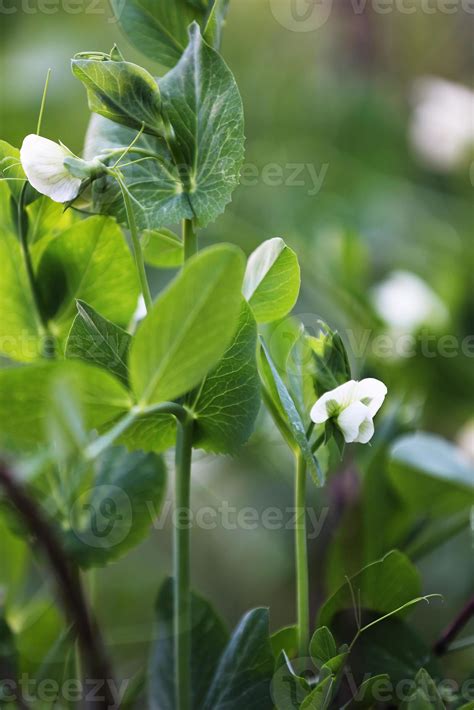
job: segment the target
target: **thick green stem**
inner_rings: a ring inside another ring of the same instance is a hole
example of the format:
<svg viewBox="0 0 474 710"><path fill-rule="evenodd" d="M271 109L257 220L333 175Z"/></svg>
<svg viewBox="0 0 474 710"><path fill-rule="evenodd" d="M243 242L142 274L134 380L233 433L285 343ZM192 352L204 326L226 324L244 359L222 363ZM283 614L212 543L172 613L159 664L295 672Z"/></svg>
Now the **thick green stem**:
<svg viewBox="0 0 474 710"><path fill-rule="evenodd" d="M119 173L115 171L110 171L117 181L121 190L124 202L130 232L137 271L147 311L152 307L152 299L147 277L143 255L131 197L127 187Z"/></svg>
<svg viewBox="0 0 474 710"><path fill-rule="evenodd" d="M190 487L193 432L193 420L188 418L179 425L176 452L176 489L175 498L176 516L174 532L174 578L175 584L174 607L175 677L176 701L176 710L189 710L190 706L191 635L190 555Z"/></svg>
<svg viewBox="0 0 474 710"><path fill-rule="evenodd" d="M297 618L298 648L300 656L304 657L308 654L309 638L309 586L307 540L306 523L306 467L303 457L298 453L296 460L295 503L296 514L295 531L297 596Z"/></svg>
<svg viewBox="0 0 474 710"><path fill-rule="evenodd" d="M186 261L195 254L198 250L198 244L197 235L194 229L193 222L192 220L183 220L183 231L184 253L184 257Z"/></svg>

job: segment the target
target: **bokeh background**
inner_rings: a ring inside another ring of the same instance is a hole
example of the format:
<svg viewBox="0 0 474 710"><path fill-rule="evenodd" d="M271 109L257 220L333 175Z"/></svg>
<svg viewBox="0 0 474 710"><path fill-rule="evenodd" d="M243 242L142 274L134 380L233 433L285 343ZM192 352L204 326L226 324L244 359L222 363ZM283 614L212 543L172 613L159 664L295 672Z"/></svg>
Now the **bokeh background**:
<svg viewBox="0 0 474 710"><path fill-rule="evenodd" d="M283 236L301 257L303 287L296 311L311 331L320 317L339 329L351 353L355 374L375 374L388 384L390 392L377 441L370 450L352 452L343 462L332 463L330 484L324 494L310 486L309 501L317 513L329 505L329 518L310 546L313 613L342 570L351 573L364 561L358 521L361 481L369 467L383 477L382 439L413 428L440 433L474 459L474 295L473 188L474 102L472 93L474 8L465 3L405 2L382 3L341 0L311 4L289 0L231 0L223 50L242 91L246 116L247 155L242 184L227 212L202 237L203 243L221 239L236 242L248 252L268 236ZM104 0L51 1L17 0L0 5L0 136L16 146L35 128L46 70L53 68L42 133L80 153L89 117L84 89L70 73L69 61L74 52L97 49L107 51L116 41L125 55L159 74L161 70L137 54L121 35ZM294 621L293 541L292 530L244 529L234 526L195 530L193 542L193 577L195 586L214 602L231 625L251 606L269 605L274 629ZM169 517L149 540L119 562L87 580L114 656L127 674L144 664L152 631L153 605L158 585L171 570ZM194 506L281 507L292 506L292 461L278 433L262 413L254 436L238 458L196 456L193 496ZM424 579L424 591L445 594L445 603L433 609L420 608L412 617L426 638L432 642L474 589L473 537L467 526L439 549L417 560ZM34 665L57 634L58 610L44 599L44 573L33 564L17 592L19 626L24 649ZM0 577L20 578L27 549L4 529L0 541L4 562ZM474 654L468 649L447 658L447 673L459 679L474 669ZM400 334L416 333L420 336L414 357L402 357L392 347ZM379 552L384 553L384 520L371 534L380 536ZM152 274L156 289L169 275ZM450 336L455 346L440 346L441 337ZM372 503L377 509L377 487L373 488ZM391 336L384 349L380 336ZM20 614L20 601L29 600Z"/></svg>

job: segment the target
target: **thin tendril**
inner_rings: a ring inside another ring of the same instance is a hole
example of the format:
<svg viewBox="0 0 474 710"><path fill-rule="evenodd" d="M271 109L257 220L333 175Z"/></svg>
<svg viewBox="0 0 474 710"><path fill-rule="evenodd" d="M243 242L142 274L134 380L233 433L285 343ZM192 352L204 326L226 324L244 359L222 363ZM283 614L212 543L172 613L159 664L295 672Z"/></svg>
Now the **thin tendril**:
<svg viewBox="0 0 474 710"><path fill-rule="evenodd" d="M47 74L44 86L41 104L38 119L36 133L38 135L40 135L43 116L45 107L46 99L49 83L51 72L51 68L48 68Z"/></svg>
<svg viewBox="0 0 474 710"><path fill-rule="evenodd" d="M139 139L143 133L144 132L145 124L143 123L141 128L131 143L119 157L115 163L112 167L112 169L114 169L118 166L121 161L128 153Z"/></svg>

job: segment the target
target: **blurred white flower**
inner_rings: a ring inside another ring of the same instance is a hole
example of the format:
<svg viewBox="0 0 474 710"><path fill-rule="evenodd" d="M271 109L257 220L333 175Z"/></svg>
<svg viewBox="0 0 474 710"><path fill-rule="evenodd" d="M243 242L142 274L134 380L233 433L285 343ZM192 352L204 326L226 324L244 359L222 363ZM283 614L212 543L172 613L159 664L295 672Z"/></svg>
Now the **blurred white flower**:
<svg viewBox="0 0 474 710"><path fill-rule="evenodd" d="M387 388L383 382L373 378L367 378L361 381L351 380L328 392L321 396L311 410L310 416L314 423L321 424L333 418L343 435L346 443L368 443L374 434L374 427L373 418L381 407L387 393Z"/></svg>
<svg viewBox="0 0 474 710"><path fill-rule="evenodd" d="M413 92L414 110L410 131L411 142L422 159L435 168L442 171L450 171L460 164L474 144L474 92L467 87L434 77L419 78L415 83Z"/></svg>
<svg viewBox="0 0 474 710"><path fill-rule="evenodd" d="M474 419L472 419L466 423L459 432L457 437L457 441L460 447L470 460L474 462Z"/></svg>
<svg viewBox="0 0 474 710"><path fill-rule="evenodd" d="M49 197L56 202L63 203L71 201L78 196L82 180L80 177L74 177L64 163L66 158L74 158L73 154L64 146L43 137L30 133L24 140L20 152L21 163L29 182L40 193Z"/></svg>
<svg viewBox="0 0 474 710"><path fill-rule="evenodd" d="M385 281L375 286L372 292L372 300L376 311L380 316L393 330L411 334L423 325L441 326L447 319L449 314L444 303L428 285L425 281L415 274L407 271L398 270L391 273Z"/></svg>

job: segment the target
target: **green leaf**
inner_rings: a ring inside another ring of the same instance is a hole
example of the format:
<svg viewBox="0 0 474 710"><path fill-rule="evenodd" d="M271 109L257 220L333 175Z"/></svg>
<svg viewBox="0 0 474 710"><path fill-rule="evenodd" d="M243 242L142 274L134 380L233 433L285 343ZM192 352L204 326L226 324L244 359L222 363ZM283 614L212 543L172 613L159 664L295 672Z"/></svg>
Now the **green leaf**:
<svg viewBox="0 0 474 710"><path fill-rule="evenodd" d="M337 332L332 330L322 321L318 321L322 332L316 337L312 336L308 338L310 345L312 349L316 368L315 379L315 386L319 396L350 380L351 378L351 370L346 349L340 336Z"/></svg>
<svg viewBox="0 0 474 710"><path fill-rule="evenodd" d="M149 136L142 136L135 146L155 155L157 159L143 161L121 169L134 200L136 219L140 229L158 229L178 222L183 219L195 219L202 228L213 220L225 209L239 180L239 174L244 155L243 110L240 95L232 74L220 56L203 41L197 24L190 28L190 42L178 65L159 82L163 103L163 109L173 128L175 138L169 141L169 151L158 141ZM86 145L85 156L90 157L105 149L126 147L136 135L126 129L118 128L106 120L91 122ZM125 221L125 216L120 191L113 178L104 178L93 183L93 210L116 216L119 221Z"/></svg>
<svg viewBox="0 0 474 710"><path fill-rule="evenodd" d="M229 5L229 0L211 0L210 5L210 10L206 22L203 35L207 43L218 50L221 47L223 30Z"/></svg>
<svg viewBox="0 0 474 710"><path fill-rule="evenodd" d="M238 248L228 245L221 245L206 249L188 261L183 269L159 298L138 328L130 353L130 368L132 387L142 405L175 399L194 388L216 364L224 353L236 329L241 305L240 291L243 277L243 256Z"/></svg>
<svg viewBox="0 0 474 710"><path fill-rule="evenodd" d="M187 31L190 24L195 20L203 21L205 13L201 3L194 7L186 0L124 0L112 0L112 8L121 28L133 45L151 59L167 67L171 67L179 60L187 45Z"/></svg>
<svg viewBox="0 0 474 710"><path fill-rule="evenodd" d="M299 710L302 701L308 696L311 689L307 680L297 674L286 652L282 650L277 657L274 676L272 680L271 692L274 703L277 710Z"/></svg>
<svg viewBox="0 0 474 710"><path fill-rule="evenodd" d="M0 180L5 180L11 194L16 202L18 202L26 177L20 161L20 151L5 141L0 140Z"/></svg>
<svg viewBox="0 0 474 710"><path fill-rule="evenodd" d="M313 660L319 668L335 657L337 654L337 646L331 631L325 626L316 629L310 643L310 653Z"/></svg>
<svg viewBox="0 0 474 710"><path fill-rule="evenodd" d="M222 656L205 700L200 710L268 710L272 710L273 704L270 692L270 683L273 675L274 661L269 638L269 614L267 609L255 609L245 615L235 630Z"/></svg>
<svg viewBox="0 0 474 710"><path fill-rule="evenodd" d="M260 383L256 361L257 329L251 310L242 298L241 311L237 329L232 341L215 369L208 374L198 391L194 402L190 405L195 417L195 436L194 445L209 451L224 453L234 452L246 442L252 432L260 406Z"/></svg>
<svg viewBox="0 0 474 710"><path fill-rule="evenodd" d="M139 294L139 289L135 266L121 230L113 220L102 217L92 217L72 226L51 242L46 249L41 260L38 273L38 280L42 289L45 311L53 323L53 331L63 342L66 338L76 314L76 300L82 300L98 311L104 317L120 325L127 325L135 310Z"/></svg>
<svg viewBox="0 0 474 710"><path fill-rule="evenodd" d="M162 102L157 82L145 69L132 63L121 61L74 58L72 62L72 73L86 86L90 110L115 122L137 130L143 127L145 132L155 136L164 136L164 127L162 115Z"/></svg>
<svg viewBox="0 0 474 710"><path fill-rule="evenodd" d="M300 287L300 269L297 257L294 251L289 248L281 238L274 238L262 243L250 256L248 262L244 280L243 293L252 309L257 322L262 323L270 322L283 318L291 311L297 300Z"/></svg>
<svg viewBox="0 0 474 710"><path fill-rule="evenodd" d="M18 242L12 234L0 228L0 262L2 266L2 275L0 281L0 353L14 360L25 362L33 361L41 356L42 346L41 327L27 277L22 253Z"/></svg>
<svg viewBox="0 0 474 710"><path fill-rule="evenodd" d="M427 671L421 667L415 678L416 688L414 692L407 701L405 706L406 710L445 710L445 705L440 695L436 684Z"/></svg>
<svg viewBox="0 0 474 710"><path fill-rule="evenodd" d="M324 475L315 456L311 450L311 446L307 438L304 424L292 399L271 358L265 342L261 341L260 373L268 396L276 403L276 415L283 418L283 424L294 442L293 446L298 448L315 483L321 487L324 483Z"/></svg>
<svg viewBox="0 0 474 710"><path fill-rule="evenodd" d="M191 631L191 679L192 699L191 708L198 710L202 708L206 693L218 666L219 659L226 646L228 634L223 624L209 603L196 594L192 592L191 605L192 626ZM156 633L149 666L149 710L175 710L174 634L173 621L173 579L165 582L159 593L156 606Z"/></svg>
<svg viewBox="0 0 474 710"><path fill-rule="evenodd" d="M83 568L102 566L122 556L146 537L151 528L154 517L161 507L166 487L166 471L162 458L154 454L140 452L130 453L121 448L113 447L104 454L100 461L98 471L91 488L75 502L70 519L71 529L66 532L64 538L65 548L70 556Z"/></svg>
<svg viewBox="0 0 474 710"><path fill-rule="evenodd" d="M175 445L177 430L176 420L174 416L162 414L146 414L136 419L134 423L129 426L126 431L117 441L117 443L125 446L130 450L134 451L139 450L158 453L163 452Z"/></svg>
<svg viewBox="0 0 474 710"><path fill-rule="evenodd" d="M303 702L300 707L300 710L326 710L329 706L331 701L334 679L332 676L328 676L318 683L315 689L311 693Z"/></svg>
<svg viewBox="0 0 474 710"><path fill-rule="evenodd" d="M380 687L387 688L387 683L390 680L388 674L380 674L367 679L360 685L351 701L350 701L343 706L344 710L368 710L374 706Z"/></svg>
<svg viewBox="0 0 474 710"><path fill-rule="evenodd" d="M390 476L399 494L412 511L430 516L443 518L469 508L474 504L474 467L456 446L436 435L420 432L401 437L393 444L390 454Z"/></svg>
<svg viewBox="0 0 474 710"><path fill-rule="evenodd" d="M70 359L77 359L92 363L109 371L126 385L128 384L128 352L132 339L129 333L110 321L104 318L85 302L78 300L77 305L78 314L73 323L66 345L66 357Z"/></svg>
<svg viewBox="0 0 474 710"><path fill-rule="evenodd" d="M373 675L388 674L395 685L401 681L406 682L415 677L420 668L424 668L435 677L441 677L440 666L427 645L415 634L408 625L398 618L394 617L381 624L372 627L359 637L351 652L350 661L350 670L354 677L356 683L360 683L369 674Z"/></svg>
<svg viewBox="0 0 474 710"><path fill-rule="evenodd" d="M183 242L171 231L163 228L160 230L145 230L142 235L141 242L146 263L159 268L174 268L182 266L184 259L184 247Z"/></svg>
<svg viewBox="0 0 474 710"><path fill-rule="evenodd" d="M88 429L97 428L121 415L132 407L133 403L128 392L116 378L102 370L79 362L57 362L43 362L29 366L0 369L0 448L7 450L35 450L38 444L48 440L48 420L47 413L51 404L51 396L55 386L59 383L69 388L75 399L79 403L84 421Z"/></svg>
<svg viewBox="0 0 474 710"><path fill-rule="evenodd" d="M40 261L44 251L50 242L74 224L80 220L77 212L71 209L65 210L63 204L56 203L45 196L42 196L31 204L26 209L28 217L28 241L30 245L30 250L34 266L37 267Z"/></svg>
<svg viewBox="0 0 474 710"><path fill-rule="evenodd" d="M420 595L421 586L419 573L406 556L397 551L392 551L380 560L368 565L350 579L350 584L346 582L326 601L319 614L319 625L330 626L333 619L340 611L354 609L353 595L351 591L351 586L357 602L361 607L383 615L392 612Z"/></svg>
<svg viewBox="0 0 474 710"><path fill-rule="evenodd" d="M289 658L293 657L297 655L298 649L298 629L296 625L281 628L277 632L273 633L270 639L273 655L277 659L283 650Z"/></svg>

